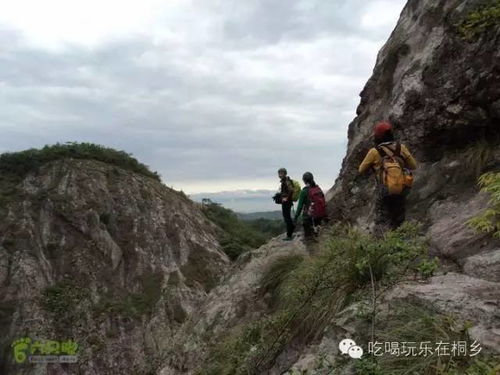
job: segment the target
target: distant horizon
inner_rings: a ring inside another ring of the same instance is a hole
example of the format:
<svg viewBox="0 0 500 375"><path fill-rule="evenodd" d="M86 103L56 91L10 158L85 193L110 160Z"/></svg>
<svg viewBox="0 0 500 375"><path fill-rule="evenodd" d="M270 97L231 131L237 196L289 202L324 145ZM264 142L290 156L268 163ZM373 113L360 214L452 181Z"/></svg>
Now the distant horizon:
<svg viewBox="0 0 500 375"><path fill-rule="evenodd" d="M211 193L186 194L193 200L200 203L205 198L217 203L221 204L225 207L230 209L238 213L245 213L268 212L281 210L280 206L274 203L271 199L275 192L274 190L268 190L261 189L257 190L239 190L215 192Z"/></svg>

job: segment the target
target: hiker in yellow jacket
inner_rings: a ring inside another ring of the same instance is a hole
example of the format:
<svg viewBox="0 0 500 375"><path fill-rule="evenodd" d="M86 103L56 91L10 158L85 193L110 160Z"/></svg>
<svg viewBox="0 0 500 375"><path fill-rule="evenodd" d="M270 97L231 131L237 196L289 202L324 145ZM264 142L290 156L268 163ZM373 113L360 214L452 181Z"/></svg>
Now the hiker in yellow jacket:
<svg viewBox="0 0 500 375"><path fill-rule="evenodd" d="M376 176L377 186L377 195L375 209L375 230L376 234L381 235L385 230L397 228L405 219L405 209L406 197L411 186L412 178L410 170L416 169L417 163L406 146L395 141L391 125L387 122L380 122L374 128L374 139L376 146L370 149L359 167L359 173L363 174L370 170L374 172Z"/></svg>

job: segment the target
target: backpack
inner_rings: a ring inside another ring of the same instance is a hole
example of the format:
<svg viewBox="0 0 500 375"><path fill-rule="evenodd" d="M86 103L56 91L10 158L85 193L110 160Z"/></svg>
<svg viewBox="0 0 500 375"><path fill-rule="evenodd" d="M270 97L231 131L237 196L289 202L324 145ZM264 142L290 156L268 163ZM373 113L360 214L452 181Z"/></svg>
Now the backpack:
<svg viewBox="0 0 500 375"><path fill-rule="evenodd" d="M309 204L307 209L307 213L310 217L315 218L322 218L326 217L326 203L324 194L319 186L313 187L308 187L308 200Z"/></svg>
<svg viewBox="0 0 500 375"><path fill-rule="evenodd" d="M299 182L295 180L292 180L293 192L292 197L293 201L298 201L299 197L300 197L301 187Z"/></svg>
<svg viewBox="0 0 500 375"><path fill-rule="evenodd" d="M377 146L376 149L381 157L381 167L380 182L386 187L388 195L397 195L402 194L405 187L411 187L413 180L411 173L404 168L405 163L404 159L401 155L401 144L396 142L396 148L393 150L387 146Z"/></svg>

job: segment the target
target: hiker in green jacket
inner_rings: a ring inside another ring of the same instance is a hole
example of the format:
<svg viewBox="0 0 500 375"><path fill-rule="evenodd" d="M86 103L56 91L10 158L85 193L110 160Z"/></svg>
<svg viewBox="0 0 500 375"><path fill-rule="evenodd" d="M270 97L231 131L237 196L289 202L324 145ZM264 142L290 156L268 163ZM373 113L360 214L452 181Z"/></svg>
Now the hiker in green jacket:
<svg viewBox="0 0 500 375"><path fill-rule="evenodd" d="M325 197L320 187L315 183L313 175L309 172L305 172L303 176L303 181L305 186L301 191L299 198L298 205L294 220L295 224L302 213L302 219L304 230L304 236L306 240L313 239L316 233L315 231L315 227L320 225L326 217L326 204Z"/></svg>

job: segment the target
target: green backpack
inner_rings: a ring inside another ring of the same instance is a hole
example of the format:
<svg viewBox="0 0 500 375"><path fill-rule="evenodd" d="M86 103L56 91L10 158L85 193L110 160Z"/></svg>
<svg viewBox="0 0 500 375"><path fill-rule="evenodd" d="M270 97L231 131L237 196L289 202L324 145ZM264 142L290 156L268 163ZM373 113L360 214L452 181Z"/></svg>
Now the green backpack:
<svg viewBox="0 0 500 375"><path fill-rule="evenodd" d="M300 196L301 190L301 186L299 182L295 180L292 180L293 188L293 193L292 197L293 201L298 201L298 200Z"/></svg>

